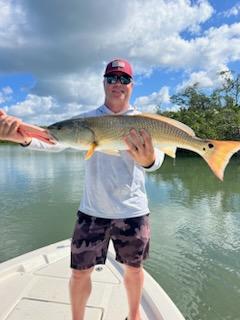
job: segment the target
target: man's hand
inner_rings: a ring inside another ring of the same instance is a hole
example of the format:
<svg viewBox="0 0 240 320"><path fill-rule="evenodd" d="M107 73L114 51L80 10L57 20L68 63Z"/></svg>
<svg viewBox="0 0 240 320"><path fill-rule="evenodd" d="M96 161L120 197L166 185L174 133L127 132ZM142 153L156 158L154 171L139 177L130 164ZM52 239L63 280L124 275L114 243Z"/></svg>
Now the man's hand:
<svg viewBox="0 0 240 320"><path fill-rule="evenodd" d="M137 163L144 167L148 167L155 162L155 155L154 148L152 143L152 139L150 135L147 131L143 129L138 132L134 129L131 129L128 135L125 136L124 139L129 149L128 152Z"/></svg>
<svg viewBox="0 0 240 320"><path fill-rule="evenodd" d="M0 140L5 140L18 143L27 144L31 142L31 138L19 132L18 129L20 125L22 122L21 120L15 117L9 116L6 114L4 110L0 109Z"/></svg>

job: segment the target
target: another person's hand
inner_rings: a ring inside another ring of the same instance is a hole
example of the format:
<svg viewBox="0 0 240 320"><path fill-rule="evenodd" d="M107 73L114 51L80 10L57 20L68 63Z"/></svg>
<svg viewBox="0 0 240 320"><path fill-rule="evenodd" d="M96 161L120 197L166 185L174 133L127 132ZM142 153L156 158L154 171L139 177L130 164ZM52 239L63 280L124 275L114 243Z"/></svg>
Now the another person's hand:
<svg viewBox="0 0 240 320"><path fill-rule="evenodd" d="M27 144L31 142L31 138L19 132L18 129L20 125L22 122L21 120L15 117L7 115L4 110L0 109L0 140L5 140L9 141L23 144Z"/></svg>
<svg viewBox="0 0 240 320"><path fill-rule="evenodd" d="M154 163L155 159L155 154L151 136L150 135L147 131L143 129L138 132L134 129L131 129L128 135L125 136L124 139L129 149L128 152L137 163L144 167L148 167L150 166Z"/></svg>

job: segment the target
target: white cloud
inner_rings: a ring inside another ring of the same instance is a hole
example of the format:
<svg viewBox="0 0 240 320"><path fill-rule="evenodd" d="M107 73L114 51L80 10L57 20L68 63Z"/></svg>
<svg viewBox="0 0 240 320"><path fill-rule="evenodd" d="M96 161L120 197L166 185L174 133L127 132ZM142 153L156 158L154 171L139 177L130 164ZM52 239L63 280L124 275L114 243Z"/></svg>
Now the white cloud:
<svg viewBox="0 0 240 320"><path fill-rule="evenodd" d="M25 117L27 118L33 115L35 115L35 114L37 110L38 114L44 113L48 113L55 105L56 107L56 103L52 97L41 97L34 95L30 94L25 98L27 99L23 101L11 106L8 108L8 112L15 115L19 117Z"/></svg>
<svg viewBox="0 0 240 320"><path fill-rule="evenodd" d="M169 92L169 88L164 86L158 92L154 92L148 96L143 96L139 97L135 100L134 104L137 108L138 109L144 112L156 112L158 108L159 107L163 104L169 104L170 100Z"/></svg>
<svg viewBox="0 0 240 320"><path fill-rule="evenodd" d="M0 48L5 48L3 49L11 48L13 49L19 46L23 41L22 31L24 31L26 25L25 14L20 4L15 1L11 0L0 0L0 9L1 7L0 14Z"/></svg>
<svg viewBox="0 0 240 320"><path fill-rule="evenodd" d="M13 92L12 88L9 86L5 87L3 87L1 91L3 92L3 94L7 96L7 95L11 95Z"/></svg>
<svg viewBox="0 0 240 320"><path fill-rule="evenodd" d="M177 86L177 91L182 90L182 89L188 87L186 86L191 86L195 84L198 84L199 87L204 87L208 88L213 86L213 81L209 76L209 74L205 71L200 71L198 72L193 72L190 76L188 80L183 82L182 84Z"/></svg>
<svg viewBox="0 0 240 320"><path fill-rule="evenodd" d="M114 57L124 57L130 60L133 64L136 74L150 77L152 72L156 69L164 68L184 71L188 77L182 85L197 81L206 86L216 85L218 79L212 72L221 66L240 59L240 23L211 28L205 31L202 30L203 23L209 20L215 12L209 1L205 0L194 1L186 0L121 0L111 0L111 6L107 0L74 1L69 2L62 0L41 1L23 0L0 0L0 71L7 73L31 73L37 80L37 84L24 103L26 116L30 119L35 119L38 112L45 113L47 117L54 116L53 110L58 114L70 115L70 111L91 108L103 102L102 77L105 62ZM45 110L40 109L39 101L46 98L51 99L53 106ZM154 104L157 99L153 94L145 103L151 109L151 98ZM31 103L36 103L35 109ZM160 91L155 95L161 96Z"/></svg>
<svg viewBox="0 0 240 320"><path fill-rule="evenodd" d="M43 95L47 92L52 96L56 97L62 102L78 102L84 104L98 105L98 104L102 103L104 98L103 93L103 80L101 74L97 74L89 70L90 71L84 71L80 74L68 74L45 79L41 80L32 91L33 93Z"/></svg>
<svg viewBox="0 0 240 320"><path fill-rule="evenodd" d="M0 91L0 104L5 103L8 101L10 101L12 97L11 96L13 93L13 91L11 87L7 86L8 87L3 87Z"/></svg>
<svg viewBox="0 0 240 320"><path fill-rule="evenodd" d="M0 91L0 104L4 103L5 101L5 100L2 93Z"/></svg>
<svg viewBox="0 0 240 320"><path fill-rule="evenodd" d="M226 17L237 16L240 12L240 3L238 3L235 5L230 9L224 12L223 15Z"/></svg>
<svg viewBox="0 0 240 320"><path fill-rule="evenodd" d="M191 86L197 83L199 88L215 88L219 87L223 84L224 80L224 79L220 74L220 72L225 71L226 71L230 72L227 66L222 64L220 65L215 67L207 71L202 71L194 72L190 73L187 80L185 80L180 84L177 86L176 91L180 91L188 86Z"/></svg>
<svg viewBox="0 0 240 320"><path fill-rule="evenodd" d="M20 118L27 122L36 124L41 125L39 124L45 125L65 119L70 118L83 112L87 111L97 106L93 105L84 105L77 103L64 103L60 105L53 97L49 96L39 96L31 94L28 94L25 100L17 103L8 107L4 107L5 111L9 114Z"/></svg>
<svg viewBox="0 0 240 320"><path fill-rule="evenodd" d="M39 83L62 76L85 72L89 69L99 74L102 70L102 62L116 56L123 56L132 60L137 73L145 72L149 73L152 67L164 65L170 67L174 66L173 56L178 49L182 49L186 41L182 40L180 34L184 31L201 30L201 24L211 17L213 9L207 0L203 0L193 4L188 0L167 1L163 0L153 0L111 1L111 5L105 0L82 2L76 0L69 3L65 1L19 1L17 8L14 1L0 0L7 8L4 21L0 27L0 33L10 40L11 47L2 40L0 55L0 67L7 71L20 72L31 71L37 78ZM7 29L13 30L9 36ZM62 14L59 13L64 11L64 20ZM117 13L117 20L113 13ZM188 52L188 47L183 50Z"/></svg>
<svg viewBox="0 0 240 320"><path fill-rule="evenodd" d="M159 67L159 66L174 69L191 70L198 69L203 69L208 70L223 63L226 64L232 61L240 60L240 22L232 25L224 25L218 28L211 28L205 32L202 36L197 37L187 40L181 38L179 34L173 34L160 40L154 39L153 38L143 46L136 47L134 51L136 55L141 56L143 61L147 59L151 59L152 66Z"/></svg>

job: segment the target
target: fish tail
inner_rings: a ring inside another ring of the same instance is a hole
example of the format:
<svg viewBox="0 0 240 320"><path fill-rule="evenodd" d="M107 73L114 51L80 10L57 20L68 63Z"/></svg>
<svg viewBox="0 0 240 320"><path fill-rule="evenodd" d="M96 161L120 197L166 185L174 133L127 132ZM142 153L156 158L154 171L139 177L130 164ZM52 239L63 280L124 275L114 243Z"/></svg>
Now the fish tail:
<svg viewBox="0 0 240 320"><path fill-rule="evenodd" d="M207 154L202 155L204 159L208 164L209 166L218 178L223 181L224 173L224 171L229 161L233 154L240 150L240 141L226 141L212 140L208 140L213 147L212 147L211 151L206 153Z"/></svg>

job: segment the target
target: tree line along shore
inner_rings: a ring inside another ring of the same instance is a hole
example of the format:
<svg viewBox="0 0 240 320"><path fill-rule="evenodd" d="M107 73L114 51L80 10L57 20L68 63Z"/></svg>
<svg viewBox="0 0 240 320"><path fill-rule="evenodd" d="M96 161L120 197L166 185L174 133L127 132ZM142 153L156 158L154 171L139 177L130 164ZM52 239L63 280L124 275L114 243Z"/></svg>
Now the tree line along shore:
<svg viewBox="0 0 240 320"><path fill-rule="evenodd" d="M157 113L174 119L182 122L192 128L196 135L200 138L223 140L240 140L240 74L239 74L233 78L229 72L224 71L219 74L223 77L222 87L211 91L207 90L202 90L198 87L198 83L187 87L181 92L171 96L171 103L178 108L177 111L161 111L161 106L158 106Z"/></svg>

